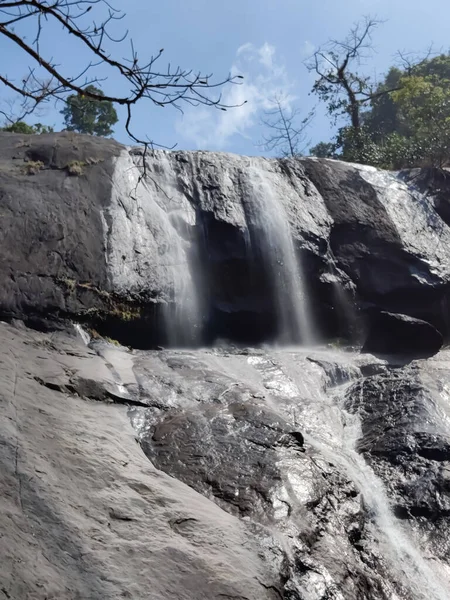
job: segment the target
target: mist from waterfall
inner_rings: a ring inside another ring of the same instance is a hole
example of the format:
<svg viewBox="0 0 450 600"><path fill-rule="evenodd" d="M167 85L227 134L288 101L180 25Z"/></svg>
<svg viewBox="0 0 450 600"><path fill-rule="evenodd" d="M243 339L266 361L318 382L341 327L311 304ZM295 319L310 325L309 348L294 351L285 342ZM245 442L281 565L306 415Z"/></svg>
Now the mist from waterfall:
<svg viewBox="0 0 450 600"><path fill-rule="evenodd" d="M278 327L277 341L283 344L295 343L312 344L315 338L302 264L296 252L287 215L281 199L265 172L250 164L244 175L245 197L245 209L251 236L252 251L256 260L261 260L269 275L275 307Z"/></svg>

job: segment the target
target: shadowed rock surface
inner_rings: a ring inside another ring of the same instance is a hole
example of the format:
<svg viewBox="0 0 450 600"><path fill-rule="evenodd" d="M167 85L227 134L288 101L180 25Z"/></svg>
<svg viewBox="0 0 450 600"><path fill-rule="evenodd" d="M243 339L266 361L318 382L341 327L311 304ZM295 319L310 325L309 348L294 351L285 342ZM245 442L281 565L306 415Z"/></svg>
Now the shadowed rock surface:
<svg viewBox="0 0 450 600"><path fill-rule="evenodd" d="M443 337L430 323L404 315L388 313L381 311L369 317L368 333L362 350L382 355L395 355L421 358L432 356L440 350L443 342Z"/></svg>

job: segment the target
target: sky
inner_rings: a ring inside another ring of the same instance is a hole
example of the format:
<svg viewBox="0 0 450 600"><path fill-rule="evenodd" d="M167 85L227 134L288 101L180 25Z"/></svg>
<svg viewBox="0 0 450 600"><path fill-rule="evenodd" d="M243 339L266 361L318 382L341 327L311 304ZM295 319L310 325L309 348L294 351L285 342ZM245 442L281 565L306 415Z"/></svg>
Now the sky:
<svg viewBox="0 0 450 600"><path fill-rule="evenodd" d="M139 57L143 59L165 49L157 64L163 72L169 64L213 75L217 81L225 79L229 73L244 75L241 85L227 85L222 90L223 103L242 106L224 112L210 107L185 105L182 113L171 107L159 108L144 100L134 108L133 129L136 133L166 147L223 151L249 155L270 155L261 144L265 132L260 120L270 108L274 96L281 93L287 98L290 106L299 109L304 116L317 104L317 98L310 94L314 78L303 62L319 47L332 38L341 40L356 21L367 15L383 20L374 35L374 52L363 67L367 74L379 78L396 60L397 50L423 52L432 44L436 50L448 51L450 47L450 0L444 0L295 0L159 0L113 0L114 7L125 11L125 18L114 25L114 34L128 30ZM69 39L60 28L48 24L41 42L41 52L59 65L59 69L68 76L80 73L89 56L73 39ZM0 36L1 74L20 82L32 64L22 51L9 40ZM323 108L319 106L308 131L310 145L331 139L334 130ZM104 80L101 85L105 92L112 95L127 94L127 87L120 77L99 66L97 72ZM61 106L49 104L27 122L41 122L62 130ZM119 109L120 119L113 137L126 144L131 143L124 129L125 114ZM110 44L108 49L120 59L129 55L129 40L120 45ZM31 41L35 31L27 24L16 29ZM0 85L0 103L10 103L12 95ZM99 5L91 13L93 18L100 18Z"/></svg>

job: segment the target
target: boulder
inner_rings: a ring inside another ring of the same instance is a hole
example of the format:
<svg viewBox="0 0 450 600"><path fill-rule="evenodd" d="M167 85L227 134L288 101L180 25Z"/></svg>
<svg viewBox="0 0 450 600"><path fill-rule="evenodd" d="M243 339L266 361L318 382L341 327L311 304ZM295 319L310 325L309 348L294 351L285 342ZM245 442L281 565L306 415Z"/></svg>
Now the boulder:
<svg viewBox="0 0 450 600"><path fill-rule="evenodd" d="M428 322L405 315L386 312L378 312L369 317L368 333L364 344L363 351L380 355L399 355L405 357L424 358L436 354L442 346L443 342L442 334Z"/></svg>

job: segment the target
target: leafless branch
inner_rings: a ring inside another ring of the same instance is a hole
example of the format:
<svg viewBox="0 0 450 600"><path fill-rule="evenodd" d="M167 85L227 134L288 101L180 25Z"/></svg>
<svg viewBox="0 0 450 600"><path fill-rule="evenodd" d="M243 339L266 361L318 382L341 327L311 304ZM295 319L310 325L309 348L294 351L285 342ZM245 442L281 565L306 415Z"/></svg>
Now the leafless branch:
<svg viewBox="0 0 450 600"><path fill-rule="evenodd" d="M437 56L443 52L441 51L436 51L431 43L424 53L420 54L413 52L402 50L397 52L397 61L401 68L407 75L411 75L412 73L430 60L430 58Z"/></svg>
<svg viewBox="0 0 450 600"><path fill-rule="evenodd" d="M117 37L109 27L124 18L124 13L116 9L106 0L0 0L0 35L7 39L28 57L31 65L27 76L20 81L16 81L7 75L7 60L3 61L4 72L0 76L0 83L23 99L19 120L50 99L65 100L69 94L79 94L95 101L109 101L124 107L127 115L125 128L132 141L144 145L145 151L155 145L149 138L141 139L134 131L132 125L132 110L138 102L146 100L159 107L171 105L182 111L183 104L208 106L222 110L229 108L223 101L220 90L227 83L239 83L241 77L229 75L223 79L215 80L212 75L169 65L167 69L157 68L163 52L163 48L146 60L141 60L131 41L129 58L118 60L106 49L109 45L123 43L128 36L128 31ZM39 42L44 39L47 29L53 23L59 24L68 36L77 40L83 48L88 50L92 59L79 73L69 74L49 56L44 55ZM99 65L106 66L116 71L127 84L128 92L122 95L107 90L102 96L86 88L102 81L94 71ZM35 24L36 32L32 42L15 27L25 21ZM102 18L90 20L91 15L98 16Z"/></svg>
<svg viewBox="0 0 450 600"><path fill-rule="evenodd" d="M373 94L373 88L369 78L358 73L358 68L373 50L372 36L376 27L380 25L381 21L370 17L366 17L354 25L345 39L341 41L333 39L316 51L306 64L309 71L316 73L318 77L313 87L313 91L318 94L320 99L326 102L330 113L336 115L344 113L349 114L353 128L357 129L361 126L360 109L361 104L369 101Z"/></svg>
<svg viewBox="0 0 450 600"><path fill-rule="evenodd" d="M264 136L262 141L259 145L263 147L267 151L279 151L282 157L293 157L302 155L307 147L308 143L306 132L314 116L314 111L312 111L306 116L302 120L300 110L296 108L292 108L288 105L286 97L282 95L276 95L272 101L273 105L273 109L266 111L265 116L261 120L261 124L267 128L268 134Z"/></svg>

